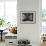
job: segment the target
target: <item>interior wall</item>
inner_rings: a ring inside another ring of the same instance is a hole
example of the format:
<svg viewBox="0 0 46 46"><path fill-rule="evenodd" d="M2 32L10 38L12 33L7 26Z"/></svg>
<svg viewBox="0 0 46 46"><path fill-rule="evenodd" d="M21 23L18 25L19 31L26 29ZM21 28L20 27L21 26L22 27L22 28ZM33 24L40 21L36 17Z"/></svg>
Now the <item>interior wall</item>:
<svg viewBox="0 0 46 46"><path fill-rule="evenodd" d="M17 19L18 31L18 39L27 39L31 41L29 42L35 43L39 43L40 41L41 28L40 30L41 22L41 16L42 4L42 0L18 0L17 3L17 11L18 15L17 13ZM21 24L20 21L20 11L36 11L36 23L34 24Z"/></svg>

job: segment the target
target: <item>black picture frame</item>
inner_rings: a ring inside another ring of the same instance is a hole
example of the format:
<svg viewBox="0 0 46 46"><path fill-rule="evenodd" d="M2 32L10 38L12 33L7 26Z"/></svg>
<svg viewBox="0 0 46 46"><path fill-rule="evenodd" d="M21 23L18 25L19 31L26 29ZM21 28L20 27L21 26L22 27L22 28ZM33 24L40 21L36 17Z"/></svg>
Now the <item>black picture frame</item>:
<svg viewBox="0 0 46 46"><path fill-rule="evenodd" d="M36 22L36 11L20 11L20 23L23 24L35 24Z"/></svg>

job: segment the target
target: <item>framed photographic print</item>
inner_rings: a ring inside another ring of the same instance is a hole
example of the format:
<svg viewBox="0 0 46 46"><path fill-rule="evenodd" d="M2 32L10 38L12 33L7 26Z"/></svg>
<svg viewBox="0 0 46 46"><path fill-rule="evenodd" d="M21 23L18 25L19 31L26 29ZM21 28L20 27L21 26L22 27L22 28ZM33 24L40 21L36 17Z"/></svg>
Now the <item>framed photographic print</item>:
<svg viewBox="0 0 46 46"><path fill-rule="evenodd" d="M36 11L21 11L20 14L20 23L23 24L32 24L36 23Z"/></svg>

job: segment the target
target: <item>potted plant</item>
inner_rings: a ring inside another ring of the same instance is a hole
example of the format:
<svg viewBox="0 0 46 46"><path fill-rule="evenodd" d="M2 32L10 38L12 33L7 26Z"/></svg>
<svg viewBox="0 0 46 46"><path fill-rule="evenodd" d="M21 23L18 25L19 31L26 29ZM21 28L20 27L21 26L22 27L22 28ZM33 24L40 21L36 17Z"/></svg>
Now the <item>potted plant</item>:
<svg viewBox="0 0 46 46"><path fill-rule="evenodd" d="M3 26L5 21L4 20L3 18L0 18L0 27L2 27Z"/></svg>

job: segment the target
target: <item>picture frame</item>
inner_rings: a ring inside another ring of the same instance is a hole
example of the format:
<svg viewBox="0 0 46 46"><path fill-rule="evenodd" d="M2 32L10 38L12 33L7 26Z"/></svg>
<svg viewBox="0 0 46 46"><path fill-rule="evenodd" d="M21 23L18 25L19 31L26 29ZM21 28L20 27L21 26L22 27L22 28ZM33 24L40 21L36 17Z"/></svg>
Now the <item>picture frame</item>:
<svg viewBox="0 0 46 46"><path fill-rule="evenodd" d="M21 11L20 14L20 23L23 24L35 24L36 22L36 11Z"/></svg>

